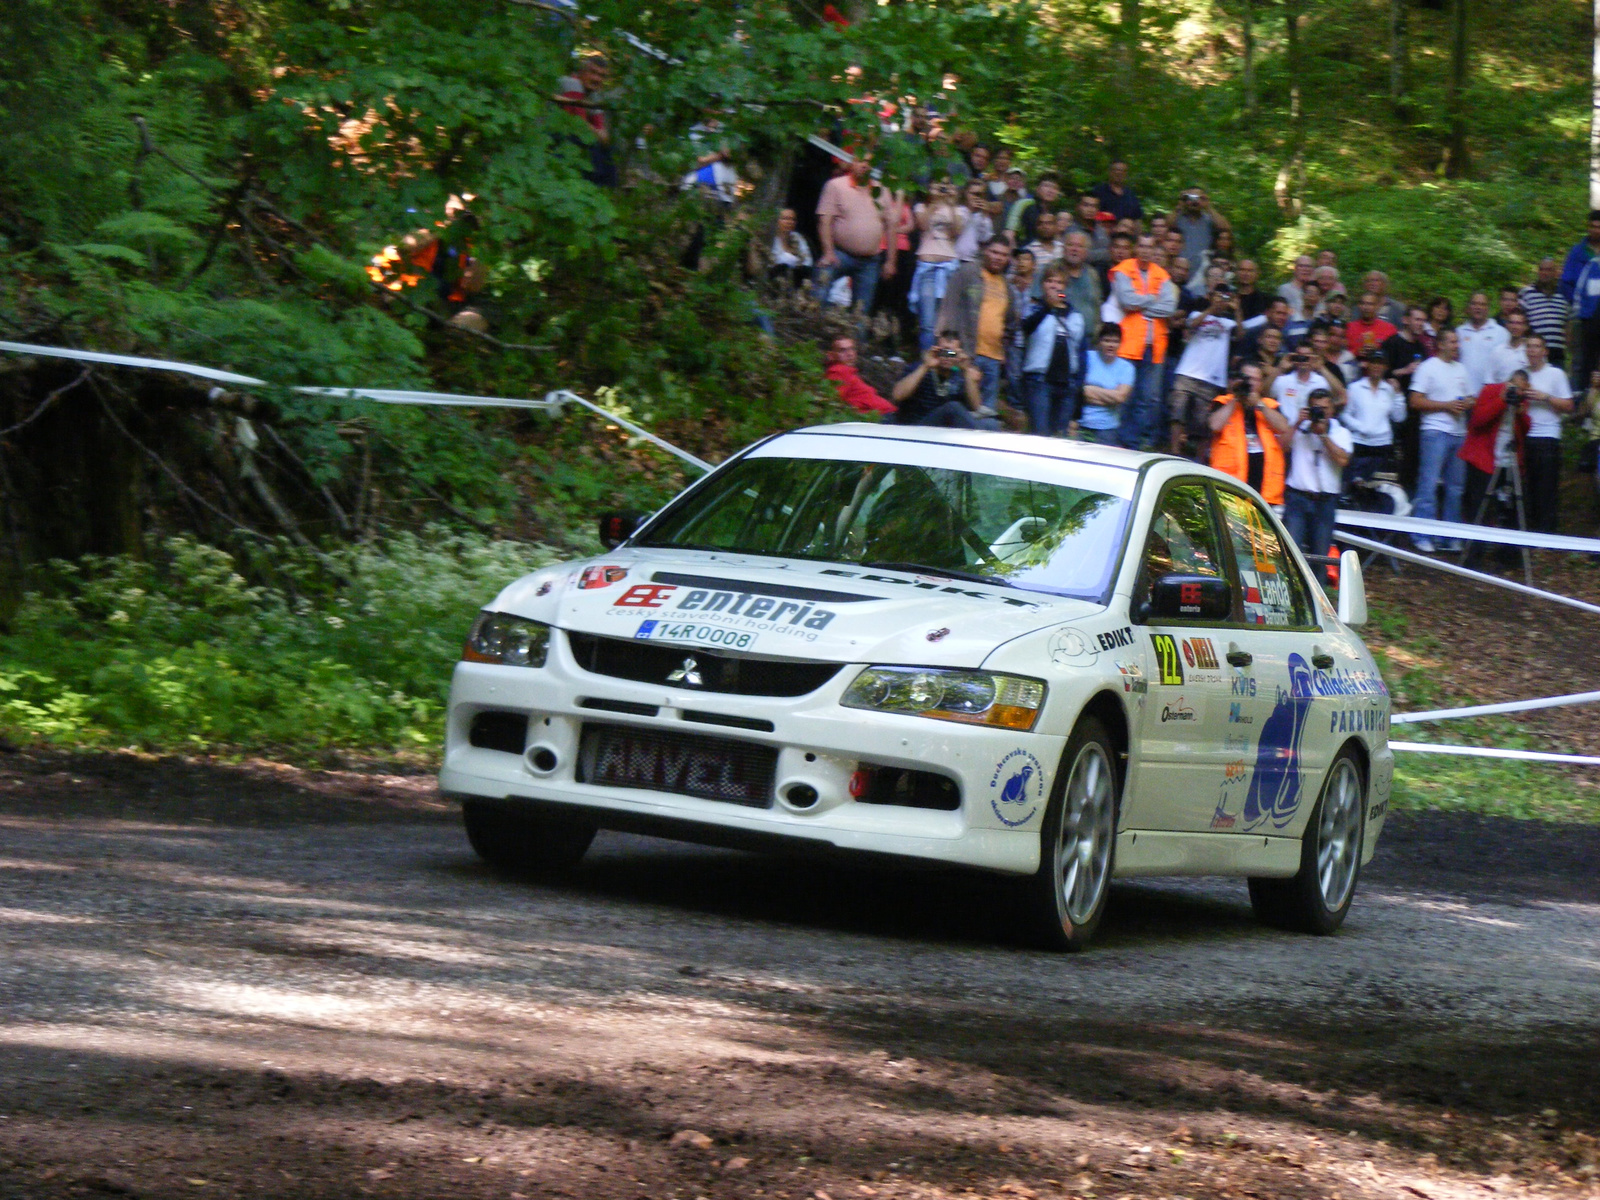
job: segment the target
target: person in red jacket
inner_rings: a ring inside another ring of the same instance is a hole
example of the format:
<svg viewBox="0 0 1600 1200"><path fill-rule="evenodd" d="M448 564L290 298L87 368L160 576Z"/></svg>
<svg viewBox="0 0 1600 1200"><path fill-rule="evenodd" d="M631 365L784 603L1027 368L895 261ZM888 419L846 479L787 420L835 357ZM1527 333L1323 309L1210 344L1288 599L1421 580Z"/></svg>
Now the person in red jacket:
<svg viewBox="0 0 1600 1200"><path fill-rule="evenodd" d="M1489 384L1483 387L1468 414L1468 432L1457 454L1467 464L1462 515L1464 520L1477 522L1479 511L1497 468L1516 462L1520 470L1525 466L1524 445L1531 422L1522 396L1528 387L1528 372L1518 368L1504 384ZM1506 505L1496 495L1484 511L1484 524L1516 528L1517 518L1514 498ZM1474 566L1482 555L1486 543L1470 542L1463 565ZM1515 562L1515 554L1505 549L1500 557Z"/></svg>
<svg viewBox="0 0 1600 1200"><path fill-rule="evenodd" d="M826 363L825 376L835 384L844 403L859 412L884 414L896 412L895 406L883 397L862 378L857 369L857 347L853 337L841 335L831 342L825 356Z"/></svg>

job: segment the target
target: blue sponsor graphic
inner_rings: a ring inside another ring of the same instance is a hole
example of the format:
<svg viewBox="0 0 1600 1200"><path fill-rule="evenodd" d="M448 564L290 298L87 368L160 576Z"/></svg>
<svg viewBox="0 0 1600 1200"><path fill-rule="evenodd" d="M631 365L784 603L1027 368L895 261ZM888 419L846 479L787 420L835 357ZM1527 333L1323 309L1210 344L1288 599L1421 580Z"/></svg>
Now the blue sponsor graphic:
<svg viewBox="0 0 1600 1200"><path fill-rule="evenodd" d="M1302 799L1303 784L1300 767L1301 745L1315 694L1313 672L1304 658L1296 652L1288 656L1290 686L1287 691L1279 687L1273 710L1262 722L1255 767L1241 815L1246 830L1252 830L1269 821L1276 828L1283 828L1293 820Z"/></svg>
<svg viewBox="0 0 1600 1200"><path fill-rule="evenodd" d="M650 638L658 623L656 620L645 620L641 624L633 637L639 639L646 639Z"/></svg>
<svg viewBox="0 0 1600 1200"><path fill-rule="evenodd" d="M1241 674L1235 674L1231 681L1231 695L1253 698L1257 695L1257 682L1255 678Z"/></svg>
<svg viewBox="0 0 1600 1200"><path fill-rule="evenodd" d="M1243 711L1242 702L1231 702L1229 710L1229 724L1252 724L1254 720L1253 716L1246 715Z"/></svg>
<svg viewBox="0 0 1600 1200"><path fill-rule="evenodd" d="M1022 748L1012 751L1001 759L991 777L991 808L999 820L1008 827L1017 827L1025 824L1036 816L1040 809L1044 791L1044 782L1042 766L1034 755Z"/></svg>

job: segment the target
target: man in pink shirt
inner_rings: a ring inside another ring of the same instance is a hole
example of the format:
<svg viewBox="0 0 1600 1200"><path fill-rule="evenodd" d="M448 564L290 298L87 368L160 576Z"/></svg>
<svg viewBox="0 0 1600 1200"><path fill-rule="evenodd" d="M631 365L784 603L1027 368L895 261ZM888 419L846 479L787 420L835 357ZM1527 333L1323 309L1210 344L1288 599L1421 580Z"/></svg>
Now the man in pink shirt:
<svg viewBox="0 0 1600 1200"><path fill-rule="evenodd" d="M851 163L848 172L831 179L824 187L816 209L822 252L818 259L818 298L825 303L834 283L843 276L852 279L852 301L863 315L870 313L880 274L893 274L893 260L885 267L882 254L887 227L885 203L873 194L876 189L870 178L870 157L860 156Z"/></svg>

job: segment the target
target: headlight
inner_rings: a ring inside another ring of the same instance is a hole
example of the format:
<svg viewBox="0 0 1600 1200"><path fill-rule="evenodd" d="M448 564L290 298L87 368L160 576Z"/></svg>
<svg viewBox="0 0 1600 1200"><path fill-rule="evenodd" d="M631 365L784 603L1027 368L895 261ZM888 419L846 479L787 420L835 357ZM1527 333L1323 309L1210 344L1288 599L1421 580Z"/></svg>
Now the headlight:
<svg viewBox="0 0 1600 1200"><path fill-rule="evenodd" d="M868 667L857 676L840 700L842 706L1028 731L1036 721L1046 693L1045 684L1037 680L988 672L900 667Z"/></svg>
<svg viewBox="0 0 1600 1200"><path fill-rule="evenodd" d="M478 615L468 636L462 656L465 661L532 667L541 667L545 665L551 629L547 624L501 613L484 611Z"/></svg>

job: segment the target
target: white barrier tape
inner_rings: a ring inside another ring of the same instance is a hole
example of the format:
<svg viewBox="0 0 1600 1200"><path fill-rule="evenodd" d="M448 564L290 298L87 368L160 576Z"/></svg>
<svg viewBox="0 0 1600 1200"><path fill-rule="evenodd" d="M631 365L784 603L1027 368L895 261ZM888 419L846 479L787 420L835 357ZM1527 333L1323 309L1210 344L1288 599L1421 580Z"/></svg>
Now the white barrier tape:
<svg viewBox="0 0 1600 1200"><path fill-rule="evenodd" d="M546 401L558 408L563 400L578 404L621 426L703 471L709 473L715 468L704 461L595 403L567 390L563 389L546 394Z"/></svg>
<svg viewBox="0 0 1600 1200"><path fill-rule="evenodd" d="M565 403L575 403L600 415L709 474L712 465L676 447L639 426L566 389L551 391L541 400L368 388L296 387L288 389L300 394L340 399L365 399L386 404L458 407L492 407L559 412ZM66 348L0 341L0 351L142 369L163 370L242 387L270 386L262 379L187 363Z"/></svg>
<svg viewBox="0 0 1600 1200"><path fill-rule="evenodd" d="M1551 534L1410 517L1400 517L1339 508L1336 518L1336 525L1404 533L1436 539L1459 539L1525 547L1584 553L1600 553L1600 539Z"/></svg>
<svg viewBox="0 0 1600 1200"><path fill-rule="evenodd" d="M1389 749L1405 752L1416 752L1475 757L1559 763L1573 765L1600 766L1600 757L1501 749L1486 747L1395 742L1390 741Z"/></svg>
<svg viewBox="0 0 1600 1200"><path fill-rule="evenodd" d="M1576 608L1583 611L1600 614L1600 606L1469 569L1447 562L1342 531L1335 531L1335 537L1338 541L1466 578Z"/></svg>
<svg viewBox="0 0 1600 1200"><path fill-rule="evenodd" d="M1530 700L1498 703L1442 710L1396 714L1391 715L1391 724L1409 724L1476 717L1542 709L1561 706L1600 703L1600 691L1585 692Z"/></svg>
<svg viewBox="0 0 1600 1200"><path fill-rule="evenodd" d="M100 364L175 372L222 383L245 387L269 386L266 380L187 363L65 348L0 341L0 351L44 357L53 357ZM488 407L559 411L561 404L547 400L535 400L385 389L313 387L294 386L288 389L300 394L337 398L361 398L389 404Z"/></svg>

